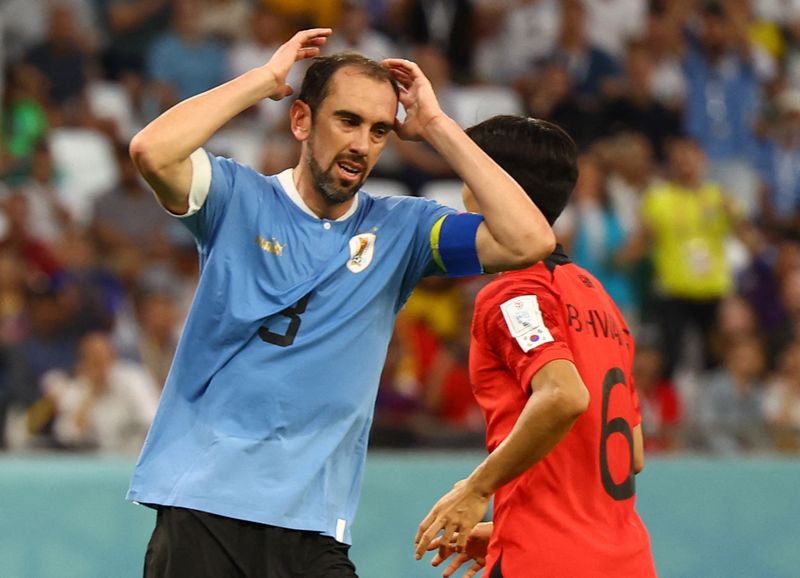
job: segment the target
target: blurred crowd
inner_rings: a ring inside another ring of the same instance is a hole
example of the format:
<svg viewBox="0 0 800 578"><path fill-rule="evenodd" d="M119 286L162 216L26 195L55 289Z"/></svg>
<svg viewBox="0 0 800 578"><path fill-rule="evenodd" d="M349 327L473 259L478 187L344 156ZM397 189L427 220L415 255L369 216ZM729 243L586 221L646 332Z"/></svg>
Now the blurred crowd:
<svg viewBox="0 0 800 578"><path fill-rule="evenodd" d="M335 30L325 52L356 51L376 59L399 55L416 61L432 81L444 110L465 127L497 113L526 114L560 123L580 147L580 180L567 211L557 224L557 236L575 262L592 271L619 304L638 342L635 369L647 449L652 452L800 452L800 0L3 0L0 13L0 443L5 450L55 449L136 453L152 420L199 274L192 236L163 212L131 164L126 145L139 128L172 105L263 63L299 27L332 26ZM468 360L472 301L487 279L452 280L433 278L423 282L399 317L380 387L372 445L396 447L481 447L484 422L470 395ZM288 130L288 102L266 101L239 116L208 143L208 149L273 174L294 163L300 150ZM426 144L392 140L365 189L375 194L426 196L460 209L460 185L444 162ZM299 65L291 82L297 85L304 69Z"/></svg>

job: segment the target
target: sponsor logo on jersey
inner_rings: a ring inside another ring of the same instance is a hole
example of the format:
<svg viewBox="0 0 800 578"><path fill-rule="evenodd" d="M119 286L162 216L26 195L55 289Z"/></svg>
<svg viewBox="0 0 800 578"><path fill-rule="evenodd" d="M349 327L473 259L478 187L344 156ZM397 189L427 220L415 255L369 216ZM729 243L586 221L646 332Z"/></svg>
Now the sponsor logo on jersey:
<svg viewBox="0 0 800 578"><path fill-rule="evenodd" d="M347 263L347 268L354 273L359 273L366 269L371 263L373 259L376 239L376 235L372 233L364 233L352 237L349 242L350 258Z"/></svg>
<svg viewBox="0 0 800 578"><path fill-rule="evenodd" d="M266 252L273 254L277 256L281 256L285 248L285 245L280 243L274 236L271 240L268 240L263 237L259 235L256 238L256 243Z"/></svg>

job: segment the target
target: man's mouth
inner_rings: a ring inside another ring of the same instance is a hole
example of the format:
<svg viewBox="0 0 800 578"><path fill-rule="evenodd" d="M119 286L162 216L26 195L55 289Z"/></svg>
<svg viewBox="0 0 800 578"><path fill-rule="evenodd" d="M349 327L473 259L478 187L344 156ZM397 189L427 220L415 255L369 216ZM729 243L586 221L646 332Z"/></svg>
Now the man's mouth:
<svg viewBox="0 0 800 578"><path fill-rule="evenodd" d="M354 178L363 173L364 169L364 165L353 161L344 160L337 162L337 164L343 174L352 178Z"/></svg>

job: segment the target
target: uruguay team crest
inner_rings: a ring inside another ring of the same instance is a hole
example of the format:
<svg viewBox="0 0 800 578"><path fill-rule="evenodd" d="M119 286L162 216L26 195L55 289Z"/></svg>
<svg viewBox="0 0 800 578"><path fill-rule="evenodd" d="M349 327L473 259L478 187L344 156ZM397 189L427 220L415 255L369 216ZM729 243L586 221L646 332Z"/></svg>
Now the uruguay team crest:
<svg viewBox="0 0 800 578"><path fill-rule="evenodd" d="M366 269L371 264L374 254L376 235L372 233L364 233L352 237L349 242L350 258L347 263L347 268L354 273L359 273Z"/></svg>

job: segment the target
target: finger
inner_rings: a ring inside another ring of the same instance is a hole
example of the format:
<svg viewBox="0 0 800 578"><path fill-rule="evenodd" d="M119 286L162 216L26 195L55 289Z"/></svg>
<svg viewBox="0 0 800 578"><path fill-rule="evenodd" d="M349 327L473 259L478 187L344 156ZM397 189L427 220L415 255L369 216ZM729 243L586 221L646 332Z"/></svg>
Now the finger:
<svg viewBox="0 0 800 578"><path fill-rule="evenodd" d="M463 531L458 533L456 537L456 551L461 552L465 551L467 542L469 537L469 531Z"/></svg>
<svg viewBox="0 0 800 578"><path fill-rule="evenodd" d="M383 59L383 65L392 68L398 68L407 70L409 73L413 72L414 68L418 68L416 64L410 60L397 58L391 58L387 59Z"/></svg>
<svg viewBox="0 0 800 578"><path fill-rule="evenodd" d="M431 542L428 546L428 551L438 548L441 544L441 537L437 535Z"/></svg>
<svg viewBox="0 0 800 578"><path fill-rule="evenodd" d="M474 576L483 568L483 564L480 564L476 562L476 563L469 567L469 569L463 574L462 578L470 578Z"/></svg>
<svg viewBox="0 0 800 578"><path fill-rule="evenodd" d="M403 88L407 89L413 85L413 79L409 75L401 71L394 70L390 70L390 73L396 82L398 82Z"/></svg>
<svg viewBox="0 0 800 578"><path fill-rule="evenodd" d="M469 557L465 554L462 553L457 555L445 569L443 573L443 577L447 578L456 572L463 564L469 560Z"/></svg>
<svg viewBox="0 0 800 578"><path fill-rule="evenodd" d="M324 42L332 33L332 28L315 28L313 29L303 30L296 33L293 38L303 43L305 43L314 39L322 38Z"/></svg>
<svg viewBox="0 0 800 578"><path fill-rule="evenodd" d="M415 544L419 544L421 538L423 534L432 524L436 517L436 507L434 506L420 523L414 540Z"/></svg>
<svg viewBox="0 0 800 578"><path fill-rule="evenodd" d="M422 534L418 542L416 550L416 559L420 560L427 550L427 546L443 526L441 523L434 523L427 529Z"/></svg>
<svg viewBox="0 0 800 578"><path fill-rule="evenodd" d="M301 60L309 58L316 56L320 54L320 48L316 47L305 47L298 49L295 60Z"/></svg>
<svg viewBox="0 0 800 578"><path fill-rule="evenodd" d="M450 522L444 526L444 531L441 539L444 544L451 544L454 540L454 538L458 529L458 524L454 522Z"/></svg>

